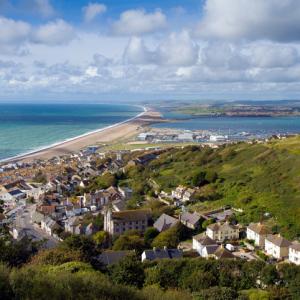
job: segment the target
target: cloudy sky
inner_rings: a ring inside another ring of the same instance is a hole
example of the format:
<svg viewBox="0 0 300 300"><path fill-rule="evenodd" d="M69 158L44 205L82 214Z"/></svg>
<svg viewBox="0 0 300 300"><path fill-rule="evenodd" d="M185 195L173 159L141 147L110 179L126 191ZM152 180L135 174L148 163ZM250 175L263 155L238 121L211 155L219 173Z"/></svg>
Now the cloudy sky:
<svg viewBox="0 0 300 300"><path fill-rule="evenodd" d="M156 0L109 0L97 2L80 0L0 0L0 101L20 101L24 100L47 101L103 101L167 99L197 99L201 100L214 99L300 99L300 0L294 0Z"/></svg>

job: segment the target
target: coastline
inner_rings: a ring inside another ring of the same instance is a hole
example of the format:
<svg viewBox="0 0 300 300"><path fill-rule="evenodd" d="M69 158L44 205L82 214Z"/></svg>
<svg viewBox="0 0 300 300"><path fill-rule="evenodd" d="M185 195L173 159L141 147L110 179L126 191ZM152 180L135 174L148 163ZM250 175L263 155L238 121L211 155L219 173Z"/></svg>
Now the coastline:
<svg viewBox="0 0 300 300"><path fill-rule="evenodd" d="M80 151L82 149L93 144L104 142L110 142L120 138L126 137L133 134L138 131L139 127L153 123L162 121L160 113L154 111L142 106L143 112L131 118L121 122L113 124L103 128L97 129L75 137L59 142L25 153L12 157L7 158L0 160L0 164L19 162L28 162L37 159L49 159L55 156L65 155Z"/></svg>

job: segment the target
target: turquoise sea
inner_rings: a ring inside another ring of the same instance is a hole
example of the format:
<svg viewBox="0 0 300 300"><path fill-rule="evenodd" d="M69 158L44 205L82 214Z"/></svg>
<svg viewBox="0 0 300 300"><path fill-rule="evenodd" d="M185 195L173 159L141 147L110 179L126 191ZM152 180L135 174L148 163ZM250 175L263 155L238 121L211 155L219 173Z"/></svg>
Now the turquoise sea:
<svg viewBox="0 0 300 300"><path fill-rule="evenodd" d="M161 110L161 112L165 118L176 119L176 121L171 123L164 123L153 125L158 128L172 128L190 130L206 130L215 133L230 135L246 134L252 137L266 137L275 134L289 134L300 133L300 117L228 117L224 116L216 117L215 116L209 117L196 117L189 115L172 112L165 110Z"/></svg>
<svg viewBox="0 0 300 300"><path fill-rule="evenodd" d="M80 135L121 122L133 117L142 112L142 108L137 106L120 104L116 105L104 104L0 104L0 160L22 154L60 142Z"/></svg>

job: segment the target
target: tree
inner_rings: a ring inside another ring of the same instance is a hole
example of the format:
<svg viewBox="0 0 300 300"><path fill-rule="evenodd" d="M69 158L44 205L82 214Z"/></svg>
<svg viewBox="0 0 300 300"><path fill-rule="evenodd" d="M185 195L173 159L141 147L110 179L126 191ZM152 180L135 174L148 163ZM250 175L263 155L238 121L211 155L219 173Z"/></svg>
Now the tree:
<svg viewBox="0 0 300 300"><path fill-rule="evenodd" d="M83 260L82 253L78 250L71 249L53 248L54 249L43 250L41 251L37 254L31 259L31 264L42 265L60 265L68 262L77 261L81 261Z"/></svg>
<svg viewBox="0 0 300 300"><path fill-rule="evenodd" d="M196 270L190 274L190 276L184 278L182 283L182 287L191 291L191 292L195 292L215 286L217 282L216 278L213 273L209 271L205 272L198 270Z"/></svg>
<svg viewBox="0 0 300 300"><path fill-rule="evenodd" d="M209 170L208 170L205 175L205 180L209 182L210 183L214 183L218 178L218 176L216 172Z"/></svg>
<svg viewBox="0 0 300 300"><path fill-rule="evenodd" d="M125 257L117 264L116 264L109 266L109 271L110 277L112 281L118 284L130 285L138 287L142 287L144 282L145 277L144 270L142 264L138 258L134 255L130 255Z"/></svg>
<svg viewBox="0 0 300 300"><path fill-rule="evenodd" d="M195 299L215 300L233 300L237 299L237 293L234 289L222 287L214 287L204 290L202 290L199 294L200 297L199 298L195 297Z"/></svg>
<svg viewBox="0 0 300 300"><path fill-rule="evenodd" d="M162 248L166 246L166 247L171 248L176 248L180 241L178 233L177 225L172 227L162 232L153 239L152 246L155 247Z"/></svg>
<svg viewBox="0 0 300 300"><path fill-rule="evenodd" d="M194 176L193 176L191 180L191 184L194 186L200 186L204 185L207 181L206 180L206 172L202 171L197 172Z"/></svg>
<svg viewBox="0 0 300 300"><path fill-rule="evenodd" d="M122 234L124 235L120 235L116 241L115 241L113 246L113 250L117 251L118 250L135 250L140 254L145 248L145 246L144 239L138 235L134 235Z"/></svg>
<svg viewBox="0 0 300 300"><path fill-rule="evenodd" d="M209 219L204 221L203 220L202 227L205 231L207 227L207 226L215 222L214 221L213 219Z"/></svg>
<svg viewBox="0 0 300 300"><path fill-rule="evenodd" d="M261 272L261 279L264 284L269 285L275 284L275 283L279 277L278 272L277 274L276 266L267 264L268 265L265 265Z"/></svg>
<svg viewBox="0 0 300 300"><path fill-rule="evenodd" d="M100 231L96 232L93 236L94 237L92 237L98 248L102 248L107 244L108 240L108 233L104 231Z"/></svg>
<svg viewBox="0 0 300 300"><path fill-rule="evenodd" d="M84 260L89 261L91 261L93 257L97 255L96 245L92 238L86 236L80 235L71 235L71 236L65 239L60 246L63 249L76 250L80 252Z"/></svg>
<svg viewBox="0 0 300 300"><path fill-rule="evenodd" d="M147 229L144 234L144 241L146 246L150 246L152 243L154 239L159 233L159 232L156 228L152 227L151 227L147 228Z"/></svg>

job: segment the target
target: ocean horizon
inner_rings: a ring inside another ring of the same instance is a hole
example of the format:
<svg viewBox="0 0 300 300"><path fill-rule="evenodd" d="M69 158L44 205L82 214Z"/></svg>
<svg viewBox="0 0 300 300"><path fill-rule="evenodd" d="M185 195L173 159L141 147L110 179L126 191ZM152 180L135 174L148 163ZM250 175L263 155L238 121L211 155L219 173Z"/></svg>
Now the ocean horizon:
<svg viewBox="0 0 300 300"><path fill-rule="evenodd" d="M15 104L0 103L0 161L19 156L52 146L91 132L96 130L100 130L127 120L134 117L143 111L142 107L134 105L120 104L45 104L28 103L24 104L13 103Z"/></svg>

